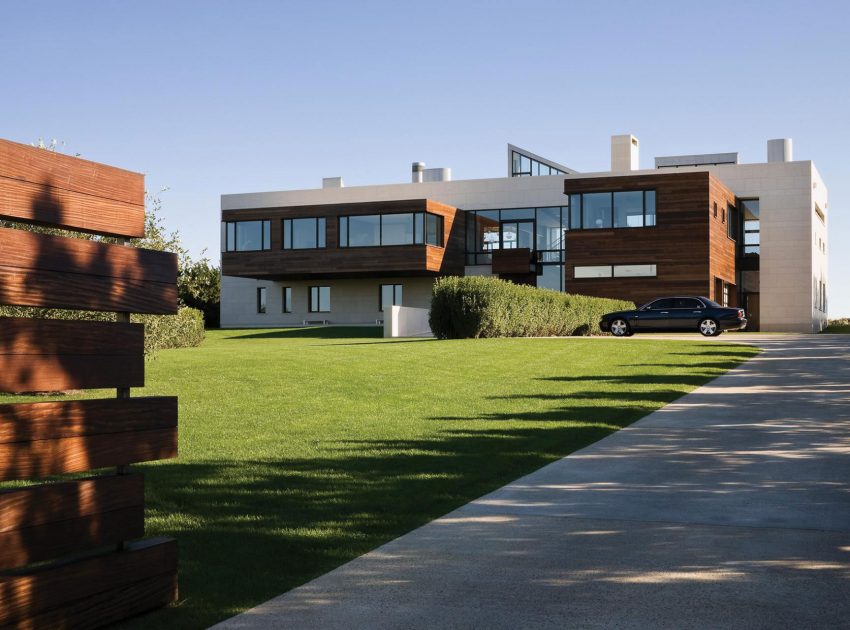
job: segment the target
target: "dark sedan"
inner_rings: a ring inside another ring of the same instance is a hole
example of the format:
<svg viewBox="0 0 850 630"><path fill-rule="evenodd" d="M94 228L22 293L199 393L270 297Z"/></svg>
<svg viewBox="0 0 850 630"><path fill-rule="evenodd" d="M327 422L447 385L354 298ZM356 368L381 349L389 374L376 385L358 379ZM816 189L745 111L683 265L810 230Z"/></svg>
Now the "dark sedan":
<svg viewBox="0 0 850 630"><path fill-rule="evenodd" d="M697 331L706 336L715 336L724 331L745 329L747 322L744 309L724 307L704 297L683 296L656 299L634 310L613 312L603 315L600 326L603 331L610 332L615 336L629 336L638 332L676 332Z"/></svg>

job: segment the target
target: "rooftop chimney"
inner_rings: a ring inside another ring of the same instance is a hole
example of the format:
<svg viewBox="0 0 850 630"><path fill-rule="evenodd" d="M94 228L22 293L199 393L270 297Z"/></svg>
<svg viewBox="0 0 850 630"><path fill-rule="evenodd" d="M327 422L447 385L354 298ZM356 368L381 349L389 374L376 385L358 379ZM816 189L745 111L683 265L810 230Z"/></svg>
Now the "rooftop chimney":
<svg viewBox="0 0 850 630"><path fill-rule="evenodd" d="M788 138L776 139L768 140L767 145L767 162L789 162L793 161L792 139Z"/></svg>
<svg viewBox="0 0 850 630"><path fill-rule="evenodd" d="M342 177L331 177L327 178L322 178L322 189L333 188L340 188L344 187L344 182Z"/></svg>
<svg viewBox="0 0 850 630"><path fill-rule="evenodd" d="M639 142L637 138L630 134L616 135L611 137L611 172L617 172L639 170Z"/></svg>
<svg viewBox="0 0 850 630"><path fill-rule="evenodd" d="M425 170L425 162L412 162L412 183L423 183L423 174Z"/></svg>

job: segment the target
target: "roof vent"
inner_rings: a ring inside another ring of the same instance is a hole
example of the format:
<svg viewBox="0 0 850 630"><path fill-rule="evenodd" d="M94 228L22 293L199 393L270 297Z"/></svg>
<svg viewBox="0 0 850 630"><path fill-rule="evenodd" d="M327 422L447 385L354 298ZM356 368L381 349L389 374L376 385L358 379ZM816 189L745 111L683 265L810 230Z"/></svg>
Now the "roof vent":
<svg viewBox="0 0 850 630"><path fill-rule="evenodd" d="M322 189L333 188L344 188L344 182L342 177L330 177L322 179Z"/></svg>
<svg viewBox="0 0 850 630"><path fill-rule="evenodd" d="M425 162L412 162L412 183L423 183L423 174L425 170Z"/></svg>
<svg viewBox="0 0 850 630"><path fill-rule="evenodd" d="M617 172L639 170L639 142L637 138L630 134L624 134L611 136L611 172Z"/></svg>

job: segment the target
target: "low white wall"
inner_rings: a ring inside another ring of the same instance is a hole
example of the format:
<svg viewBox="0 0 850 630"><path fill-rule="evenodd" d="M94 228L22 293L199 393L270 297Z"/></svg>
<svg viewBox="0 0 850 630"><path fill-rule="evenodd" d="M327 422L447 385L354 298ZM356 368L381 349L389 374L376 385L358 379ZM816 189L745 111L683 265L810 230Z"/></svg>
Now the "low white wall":
<svg viewBox="0 0 850 630"><path fill-rule="evenodd" d="M429 324L429 309L398 306L392 306L389 310L385 310L384 333L384 338L407 337L433 337Z"/></svg>

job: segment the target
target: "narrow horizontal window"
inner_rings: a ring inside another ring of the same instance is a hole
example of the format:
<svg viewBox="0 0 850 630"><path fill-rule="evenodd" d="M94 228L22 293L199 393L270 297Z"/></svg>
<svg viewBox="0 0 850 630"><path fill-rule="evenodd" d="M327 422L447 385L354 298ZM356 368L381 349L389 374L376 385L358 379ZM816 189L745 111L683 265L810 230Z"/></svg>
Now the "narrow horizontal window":
<svg viewBox="0 0 850 630"><path fill-rule="evenodd" d="M578 279L587 278L608 278L612 277L612 265L600 265L598 266L576 266L574 269L574 278Z"/></svg>
<svg viewBox="0 0 850 630"><path fill-rule="evenodd" d="M656 265L652 264L640 264L636 265L613 265L613 277L654 277L657 275L656 270Z"/></svg>

